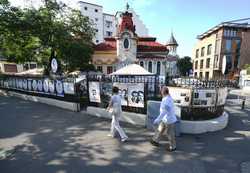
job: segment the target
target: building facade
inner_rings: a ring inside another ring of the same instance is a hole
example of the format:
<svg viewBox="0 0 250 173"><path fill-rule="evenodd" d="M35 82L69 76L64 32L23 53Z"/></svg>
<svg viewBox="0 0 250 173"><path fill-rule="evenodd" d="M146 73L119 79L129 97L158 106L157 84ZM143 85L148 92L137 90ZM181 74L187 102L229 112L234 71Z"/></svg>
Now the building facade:
<svg viewBox="0 0 250 173"><path fill-rule="evenodd" d="M250 48L249 50L250 42L250 25L243 20L236 20L238 21L226 22L222 23L212 28L203 34L198 36L198 41L193 50L193 57L192 55L194 77L204 78L208 79L215 78L223 78L234 79L238 77L240 70L245 66L243 65L250 63Z"/></svg>
<svg viewBox="0 0 250 173"><path fill-rule="evenodd" d="M93 37L93 41L96 45L104 41L104 38L116 36L117 34L119 24L121 21L121 12L117 12L115 15L109 14L103 12L103 6L102 6L81 1L79 1L78 5L79 10L81 11L83 15L88 17L93 24L96 34L94 38ZM133 20L136 27L137 33L140 36L148 36L148 30L141 20L140 21L139 15L136 14L133 9L129 8L129 10L133 15Z"/></svg>
<svg viewBox="0 0 250 173"><path fill-rule="evenodd" d="M136 32L136 28L133 22L133 13L130 13L128 7L127 10L121 14L121 22L118 27L118 31L115 37L105 38L105 41L95 46L95 51L93 57L92 62L96 67L97 69L105 74L109 74L127 65L135 63L140 65L150 72L154 73L160 76L166 76L164 75L175 76L177 73L177 65L176 67L177 56L168 53L171 48L176 54L177 47L178 45L172 33L172 36L175 42L169 42L165 45L158 43L154 37L142 37L138 36Z"/></svg>

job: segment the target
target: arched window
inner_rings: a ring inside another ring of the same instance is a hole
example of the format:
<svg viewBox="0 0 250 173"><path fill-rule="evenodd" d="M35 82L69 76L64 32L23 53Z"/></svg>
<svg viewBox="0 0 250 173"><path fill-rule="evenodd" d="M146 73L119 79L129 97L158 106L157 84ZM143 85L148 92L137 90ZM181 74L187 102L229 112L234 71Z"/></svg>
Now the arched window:
<svg viewBox="0 0 250 173"><path fill-rule="evenodd" d="M129 49L129 43L130 45L128 38L125 38L123 44L123 45L125 49Z"/></svg>
<svg viewBox="0 0 250 173"><path fill-rule="evenodd" d="M148 64L148 71L151 72L152 72L152 64L151 60Z"/></svg>
<svg viewBox="0 0 250 173"><path fill-rule="evenodd" d="M161 62L159 60L157 63L157 75L160 75L161 69Z"/></svg>
<svg viewBox="0 0 250 173"><path fill-rule="evenodd" d="M144 67L144 62L142 60L140 63L141 68L142 67Z"/></svg>

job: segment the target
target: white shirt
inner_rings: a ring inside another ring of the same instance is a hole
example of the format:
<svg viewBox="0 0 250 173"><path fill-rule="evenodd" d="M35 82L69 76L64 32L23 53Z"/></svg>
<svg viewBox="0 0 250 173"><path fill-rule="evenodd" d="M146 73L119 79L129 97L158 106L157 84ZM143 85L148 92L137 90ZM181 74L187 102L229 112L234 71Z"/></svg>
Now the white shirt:
<svg viewBox="0 0 250 173"><path fill-rule="evenodd" d="M171 96L169 95L168 95L164 97L163 96L162 101L160 107L160 115L156 118L160 121L162 121L167 124L172 124L176 122L177 120L175 113L174 104L174 102Z"/></svg>
<svg viewBox="0 0 250 173"><path fill-rule="evenodd" d="M116 94L117 95L113 95L111 98L111 105L113 109L113 114L120 114L122 112L121 105L121 97L120 96Z"/></svg>

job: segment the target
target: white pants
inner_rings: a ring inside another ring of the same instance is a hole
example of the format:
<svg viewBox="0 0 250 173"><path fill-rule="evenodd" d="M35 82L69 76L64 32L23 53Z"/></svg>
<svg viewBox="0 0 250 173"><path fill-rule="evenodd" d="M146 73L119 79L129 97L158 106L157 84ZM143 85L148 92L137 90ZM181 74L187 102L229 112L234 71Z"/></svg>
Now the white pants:
<svg viewBox="0 0 250 173"><path fill-rule="evenodd" d="M115 136L116 131L118 132L121 138L121 139L128 138L124 131L121 127L119 123L120 116L118 116L112 115L111 130L111 135Z"/></svg>

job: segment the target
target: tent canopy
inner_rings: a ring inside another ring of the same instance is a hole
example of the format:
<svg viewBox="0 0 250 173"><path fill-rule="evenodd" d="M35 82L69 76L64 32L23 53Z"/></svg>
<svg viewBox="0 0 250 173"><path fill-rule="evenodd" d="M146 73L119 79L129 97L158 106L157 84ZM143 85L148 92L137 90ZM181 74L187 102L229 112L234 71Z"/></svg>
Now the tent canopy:
<svg viewBox="0 0 250 173"><path fill-rule="evenodd" d="M156 75L152 73L151 73L139 65L135 64L131 64L131 65L126 66L120 69L115 72L114 72L109 75L134 75L134 76L139 75L137 76L144 75Z"/></svg>
<svg viewBox="0 0 250 173"><path fill-rule="evenodd" d="M14 74L18 75L43 75L44 69L42 68L35 68L33 69L29 69L29 70L17 73Z"/></svg>

